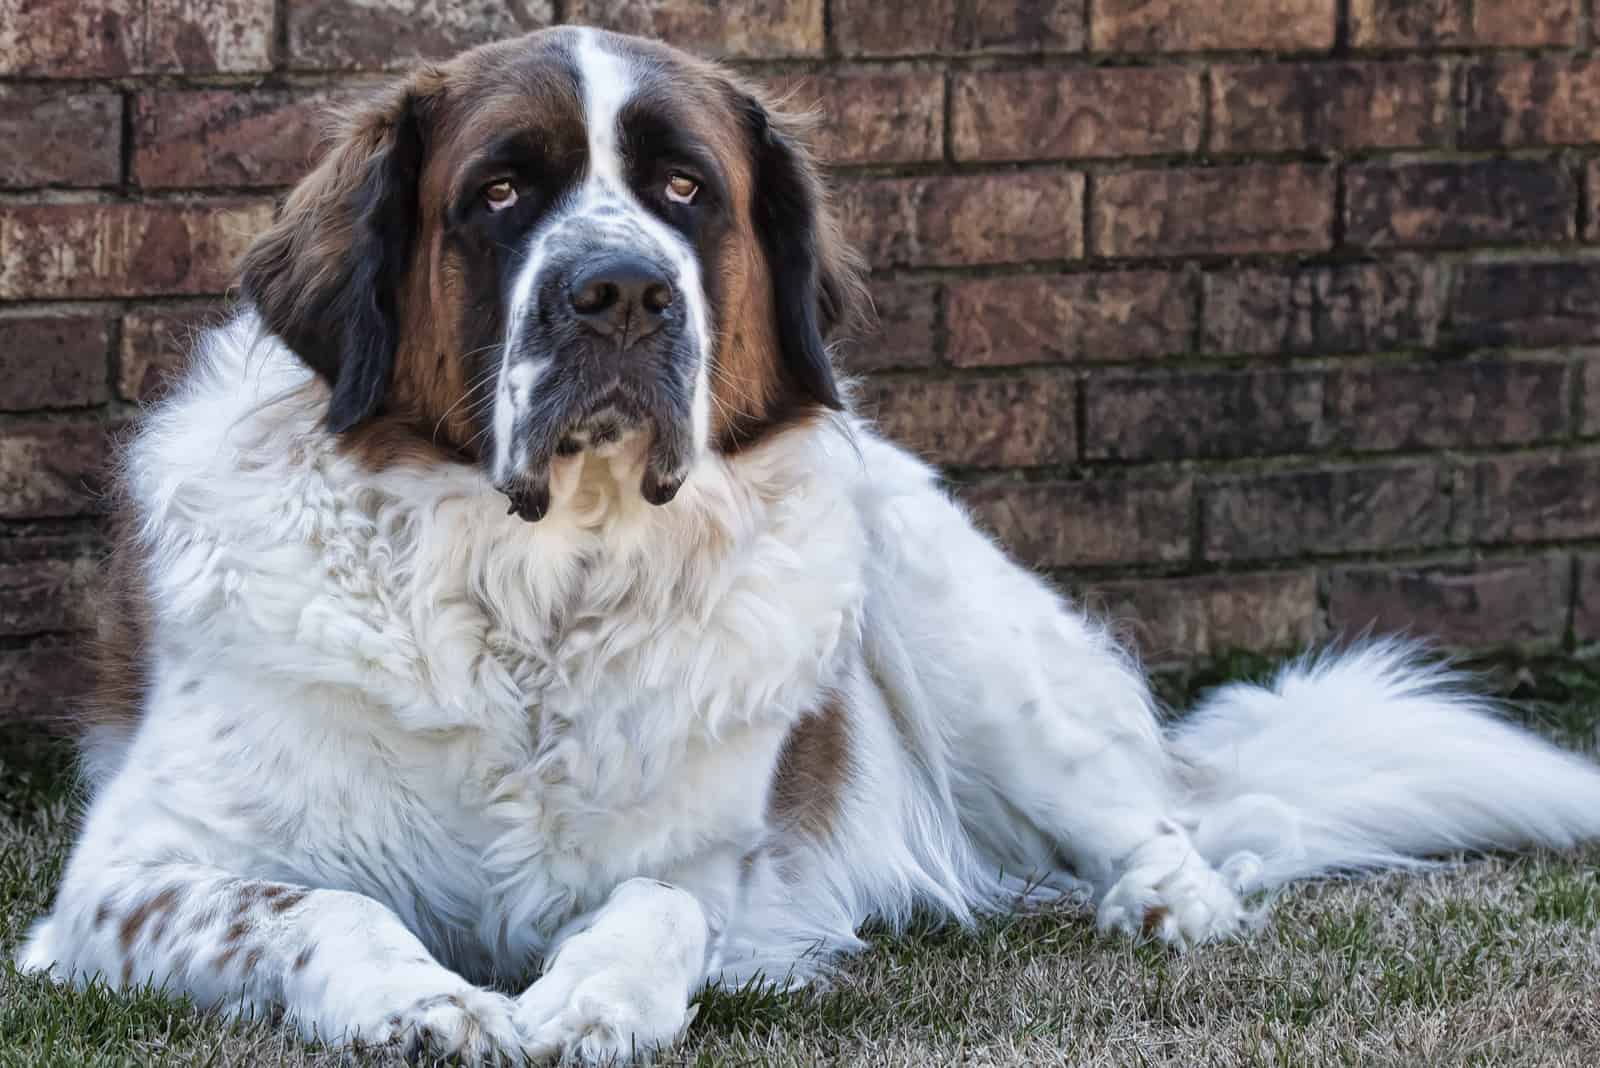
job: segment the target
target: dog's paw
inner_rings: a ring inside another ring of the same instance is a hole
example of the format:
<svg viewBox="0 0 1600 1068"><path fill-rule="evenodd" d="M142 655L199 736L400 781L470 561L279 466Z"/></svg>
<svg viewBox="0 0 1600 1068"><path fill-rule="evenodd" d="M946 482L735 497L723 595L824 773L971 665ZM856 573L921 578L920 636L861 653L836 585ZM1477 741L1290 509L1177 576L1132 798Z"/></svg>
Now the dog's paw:
<svg viewBox="0 0 1600 1068"><path fill-rule="evenodd" d="M386 1017L380 1025L360 1037L364 1043L397 1045L412 1062L426 1058L457 1058L470 1065L520 1065L526 1062L521 1035L515 1021L516 1003L506 996L470 987L459 991L422 997Z"/></svg>
<svg viewBox="0 0 1600 1068"><path fill-rule="evenodd" d="M1181 829L1168 823L1157 836L1135 850L1129 858L1122 875L1105 895L1098 908L1098 926L1104 931L1119 931L1138 937L1154 938L1181 948L1236 935L1245 930L1253 917L1240 898L1238 888L1250 881L1257 863L1252 855L1240 854L1219 871L1199 855Z"/></svg>
<svg viewBox="0 0 1600 1068"><path fill-rule="evenodd" d="M649 1063L660 1051L675 1044L683 1035L694 1016L677 989L665 990L635 969L613 969L586 976L576 981L558 970L540 979L518 1000L516 1020L523 1036L524 1050L533 1062L603 1066Z"/></svg>

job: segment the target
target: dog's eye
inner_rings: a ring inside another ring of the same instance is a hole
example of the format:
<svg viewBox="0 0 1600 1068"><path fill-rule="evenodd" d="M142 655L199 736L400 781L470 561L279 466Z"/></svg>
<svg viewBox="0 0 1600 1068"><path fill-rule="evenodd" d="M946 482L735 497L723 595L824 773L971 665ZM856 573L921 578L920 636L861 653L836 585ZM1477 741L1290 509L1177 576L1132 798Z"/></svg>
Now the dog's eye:
<svg viewBox="0 0 1600 1068"><path fill-rule="evenodd" d="M666 196L669 201L686 205L692 203L700 188L700 183L682 174L675 173L669 176L666 187Z"/></svg>
<svg viewBox="0 0 1600 1068"><path fill-rule="evenodd" d="M516 204L518 197L516 189L512 182L508 180L501 180L488 184L482 191L482 195L486 204L491 212L499 212L507 209Z"/></svg>

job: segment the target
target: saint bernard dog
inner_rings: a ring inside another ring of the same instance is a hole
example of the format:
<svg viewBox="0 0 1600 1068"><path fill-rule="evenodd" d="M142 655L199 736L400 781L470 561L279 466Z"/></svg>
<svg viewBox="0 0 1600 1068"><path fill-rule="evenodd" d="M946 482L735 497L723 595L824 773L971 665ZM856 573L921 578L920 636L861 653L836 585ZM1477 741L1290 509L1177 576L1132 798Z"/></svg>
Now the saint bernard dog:
<svg viewBox="0 0 1600 1068"><path fill-rule="evenodd" d="M100 677L83 752L91 799L56 901L20 950L20 966L72 982L155 983L226 1011L282 1014L305 1035L489 1062L646 1058L683 1035L703 984L805 983L860 943L858 929L931 913L959 922L1054 895L1084 894L1105 930L1186 946L1249 931L1260 892L1301 876L1405 864L1455 849L1569 845L1600 833L1600 770L1506 724L1450 677L1395 645L1366 645L1297 663L1269 685L1225 687L1173 729L1161 726L1142 671L1103 629L998 549L919 462L857 416L830 360L829 341L858 321L863 287L798 122L727 72L660 43L562 27L427 65L346 115L329 150L244 258L240 311L201 340L185 377L128 442L120 475L120 534L98 641Z"/></svg>

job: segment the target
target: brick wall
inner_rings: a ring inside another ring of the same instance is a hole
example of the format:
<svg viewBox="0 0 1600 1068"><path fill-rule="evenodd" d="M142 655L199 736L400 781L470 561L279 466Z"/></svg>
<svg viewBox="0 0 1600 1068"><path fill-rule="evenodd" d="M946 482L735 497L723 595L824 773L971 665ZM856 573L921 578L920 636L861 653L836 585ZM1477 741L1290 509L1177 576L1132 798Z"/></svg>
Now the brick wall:
<svg viewBox="0 0 1600 1068"><path fill-rule="evenodd" d="M1154 659L1184 658L1238 645L1269 649L1366 626L1413 627L1465 646L1567 647L1600 638L1600 346L1600 29L1588 0L627 0L0 0L0 708L42 709L79 682L68 651L96 565L95 487L106 432L155 389L191 324L217 306L236 256L307 162L318 106L409 62L563 19L604 23L718 54L820 103L850 232L871 257L884 332L852 352L866 398L892 432L948 467L979 515L1025 558L1125 619Z"/></svg>

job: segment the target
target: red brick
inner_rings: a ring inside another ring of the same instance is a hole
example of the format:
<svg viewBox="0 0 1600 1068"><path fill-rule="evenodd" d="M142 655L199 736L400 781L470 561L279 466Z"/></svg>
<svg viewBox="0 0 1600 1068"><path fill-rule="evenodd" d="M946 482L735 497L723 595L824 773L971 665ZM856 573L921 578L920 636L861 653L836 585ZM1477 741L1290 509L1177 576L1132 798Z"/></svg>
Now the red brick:
<svg viewBox="0 0 1600 1068"><path fill-rule="evenodd" d="M847 55L902 55L962 52L1022 53L1074 51L1082 49L1085 0L929 0L913 9L880 0L834 0L832 11L833 32L842 52Z"/></svg>
<svg viewBox="0 0 1600 1068"><path fill-rule="evenodd" d="M1213 69L1211 149L1220 152L1278 152L1312 150L1448 146L1450 135L1450 78L1447 66L1432 62L1398 63L1307 63L1217 67Z"/></svg>
<svg viewBox="0 0 1600 1068"><path fill-rule="evenodd" d="M1587 192L1587 202L1591 206L1583 235L1583 240L1592 243L1600 240L1600 210L1596 210L1600 203L1600 161L1591 161L1585 166L1584 179Z"/></svg>
<svg viewBox="0 0 1600 1068"><path fill-rule="evenodd" d="M1319 448L1325 442L1323 376L1318 372L1233 371L1094 376L1086 384L1085 421L1086 457L1093 459L1156 460L1232 457L1302 452Z"/></svg>
<svg viewBox="0 0 1600 1068"><path fill-rule="evenodd" d="M1340 369L1330 375L1327 383L1329 430L1334 446L1351 450L1475 447L1532 443L1566 436L1571 404L1566 363L1553 360L1486 359L1401 365L1380 364L1363 368Z"/></svg>
<svg viewBox="0 0 1600 1068"><path fill-rule="evenodd" d="M1331 246L1334 189L1333 172L1321 166L1295 165L1254 165L1205 169L1165 169L1112 173L1096 178L1091 225L1095 252L1110 256L1154 256L1319 251Z"/></svg>
<svg viewBox="0 0 1600 1068"><path fill-rule="evenodd" d="M78 423L21 423L0 428L0 518L52 518L87 514L93 510L101 479L105 453L105 432L98 423L82 422Z"/></svg>
<svg viewBox="0 0 1600 1068"><path fill-rule="evenodd" d="M952 135L955 158L972 160L1073 159L1190 153L1198 149L1204 101L1197 70L1180 68L1054 69L983 71L957 75L952 88Z"/></svg>
<svg viewBox="0 0 1600 1068"><path fill-rule="evenodd" d="M1464 146L1475 148L1510 146L1586 144L1594 141L1600 131L1600 61L1575 57L1553 58L1504 60L1470 68L1465 75L1466 99L1462 138Z"/></svg>
<svg viewBox="0 0 1600 1068"><path fill-rule="evenodd" d="M1201 499L1202 551L1207 558L1221 561L1275 558L1290 559L1307 555L1434 547L1445 543L1450 533L1451 506L1449 497L1441 491L1440 473L1429 463L1366 468L1343 468L1219 477L1208 486Z"/></svg>
<svg viewBox="0 0 1600 1068"><path fill-rule="evenodd" d="M125 75L142 69L144 44L148 23L146 12L147 0L0 0L0 74L39 77L76 78Z"/></svg>
<svg viewBox="0 0 1600 1068"><path fill-rule="evenodd" d="M1081 567L1129 563L1173 563L1189 558L1192 493L1192 481L1187 478L1030 483L998 481L971 486L962 495L981 523L1030 566L1044 567Z"/></svg>
<svg viewBox="0 0 1600 1068"><path fill-rule="evenodd" d="M0 636L9 637L55 631L85 630L90 621L88 598L97 573L95 560L84 545L45 544L21 549L8 544L5 560L0 560Z"/></svg>
<svg viewBox="0 0 1600 1068"><path fill-rule="evenodd" d="M1462 264L1457 271L1457 281L1451 296L1449 320L1454 343L1466 346L1512 345L1533 346L1591 342L1600 340L1600 262L1487 262Z"/></svg>
<svg viewBox="0 0 1600 1068"><path fill-rule="evenodd" d="M1013 467L1069 463L1077 452L1072 380L1061 373L1034 372L1015 376L931 380L904 378L872 380L863 387L861 399L865 413L874 416L886 435L935 464L992 467Z"/></svg>
<svg viewBox="0 0 1600 1068"><path fill-rule="evenodd" d="M329 94L275 91L200 90L142 93L135 103L133 181L148 188L224 186L285 186L297 181L307 170L324 132L324 113L332 98Z"/></svg>
<svg viewBox="0 0 1600 1068"><path fill-rule="evenodd" d="M27 648L0 652L0 722L12 723L38 721L45 725L58 724L72 712L89 687L90 675L77 647L58 640L32 644Z"/></svg>
<svg viewBox="0 0 1600 1068"><path fill-rule="evenodd" d="M227 200L203 204L155 203L59 204L0 204L0 299L178 294L219 292L230 282L236 261L253 236L271 221L270 202Z"/></svg>
<svg viewBox="0 0 1600 1068"><path fill-rule="evenodd" d="M1329 267L1243 269L1205 276L1203 348L1212 352L1259 355L1358 352L1410 347L1433 347L1447 300L1443 273L1436 265L1405 262Z"/></svg>
<svg viewBox="0 0 1600 1068"><path fill-rule="evenodd" d="M224 315L217 307L206 306L190 308L145 308L132 311L124 317L117 375L117 391L120 396L131 401L147 402L161 397L175 374L185 366L199 334L204 327L217 324Z"/></svg>
<svg viewBox="0 0 1600 1068"><path fill-rule="evenodd" d="M876 326L856 339L848 339L840 347L847 366L854 372L930 367L938 363L938 345L935 332L940 288L937 283L891 279L875 279L870 289L876 314Z"/></svg>
<svg viewBox="0 0 1600 1068"><path fill-rule="evenodd" d="M998 175L854 180L842 184L840 202L847 236L864 250L873 266L906 265L923 266L968 265L1073 258L1083 255L1081 215L1085 180L1078 173L1028 172Z"/></svg>
<svg viewBox="0 0 1600 1068"><path fill-rule="evenodd" d="M246 72L271 70L274 62L274 0L147 0L148 19L143 70L154 72Z"/></svg>
<svg viewBox="0 0 1600 1068"><path fill-rule="evenodd" d="M952 281L947 289L948 360L958 366L984 366L1087 361L1116 361L1185 353L1191 348L1194 323L1192 288L1182 274L1145 271L1103 274L1033 275Z"/></svg>
<svg viewBox="0 0 1600 1068"><path fill-rule="evenodd" d="M1350 243L1367 247L1426 246L1455 246L1486 242L1526 242L1559 241L1574 238L1578 193L1572 175L1557 161L1496 159L1466 162L1378 163L1352 167L1347 173L1346 236Z"/></svg>
<svg viewBox="0 0 1600 1068"><path fill-rule="evenodd" d="M820 54L824 44L823 0L743 0L737 3L706 3L702 0L569 0L565 16L572 21L665 40L678 47L704 54L733 57L764 57Z"/></svg>
<svg viewBox="0 0 1600 1068"><path fill-rule="evenodd" d="M1580 553L1577 557L1577 586L1573 624L1574 635L1580 643L1600 639L1600 553Z"/></svg>
<svg viewBox="0 0 1600 1068"><path fill-rule="evenodd" d="M97 314L73 314L69 315L33 315L0 319L0 408L11 411L101 404L107 399L107 359L111 336L111 318Z"/></svg>
<svg viewBox="0 0 1600 1068"><path fill-rule="evenodd" d="M386 0L382 4L352 3L348 0L295 0L287 4L288 60L291 69L401 69L420 59L445 59L475 45L509 38L551 24L553 15L551 0Z"/></svg>
<svg viewBox="0 0 1600 1068"><path fill-rule="evenodd" d="M1147 662L1215 655L1233 650L1284 651L1308 645L1316 635L1318 610L1315 573L1307 570L1097 583L1084 595L1087 606L1113 621L1119 630L1131 631L1141 655Z"/></svg>
<svg viewBox="0 0 1600 1068"><path fill-rule="evenodd" d="M1457 566L1399 567L1392 565L1338 567L1329 572L1329 618L1334 630L1350 637L1370 630L1378 634L1397 633L1437 640L1449 646L1475 648L1514 643L1558 641L1565 634L1570 564L1564 555L1549 554L1526 559L1493 561Z"/></svg>
<svg viewBox="0 0 1600 1068"><path fill-rule="evenodd" d="M37 87L0 87L0 144L13 146L0 156L0 188L55 185L80 187L114 184L120 180L121 99L116 94L99 92L63 92Z"/></svg>
<svg viewBox="0 0 1600 1068"><path fill-rule="evenodd" d="M1481 461L1474 467L1474 537L1483 543L1528 542L1600 536L1600 495L1591 491L1600 483L1600 457L1589 455L1537 455L1497 457Z"/></svg>
<svg viewBox="0 0 1600 1068"><path fill-rule="evenodd" d="M1334 46L1337 0L1230 0L1226 4L1215 0L1096 0L1092 13L1091 46L1095 51L1134 52L1171 52L1221 50L1326 50Z"/></svg>
<svg viewBox="0 0 1600 1068"><path fill-rule="evenodd" d="M1394 48L1452 46L1504 46L1579 45L1581 0L1351 0L1351 41L1357 48Z"/></svg>
<svg viewBox="0 0 1600 1068"><path fill-rule="evenodd" d="M836 66L822 74L768 80L777 92L792 91L795 105L814 110L822 117L812 135L812 147L820 158L830 163L849 164L928 162L942 159L944 128L944 76L938 71Z"/></svg>

